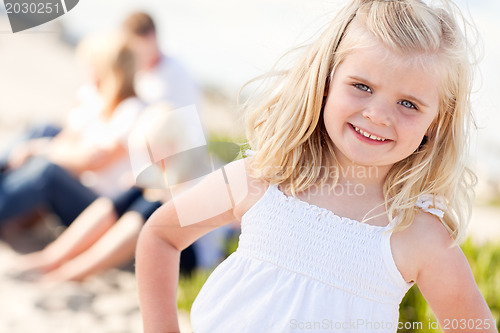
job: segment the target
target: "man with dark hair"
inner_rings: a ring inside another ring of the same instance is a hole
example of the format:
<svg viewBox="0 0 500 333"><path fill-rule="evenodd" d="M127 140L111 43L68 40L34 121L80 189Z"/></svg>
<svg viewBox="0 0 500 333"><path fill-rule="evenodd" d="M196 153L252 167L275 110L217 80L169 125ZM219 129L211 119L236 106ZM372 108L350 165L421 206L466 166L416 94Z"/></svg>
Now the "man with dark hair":
<svg viewBox="0 0 500 333"><path fill-rule="evenodd" d="M156 29L155 25L151 17L147 14L143 12L135 12L128 16L124 21L122 26L125 33L132 35L141 36L145 36L151 33L155 33Z"/></svg>
<svg viewBox="0 0 500 333"><path fill-rule="evenodd" d="M156 27L154 22L150 15L142 12L136 12L131 14L123 21L122 28L128 39L131 47L136 54L139 70L136 76L136 90L139 97L147 103L166 102L174 108L182 107L188 105L198 103L198 88L189 73L179 61L172 56L163 54L159 47L158 43Z"/></svg>

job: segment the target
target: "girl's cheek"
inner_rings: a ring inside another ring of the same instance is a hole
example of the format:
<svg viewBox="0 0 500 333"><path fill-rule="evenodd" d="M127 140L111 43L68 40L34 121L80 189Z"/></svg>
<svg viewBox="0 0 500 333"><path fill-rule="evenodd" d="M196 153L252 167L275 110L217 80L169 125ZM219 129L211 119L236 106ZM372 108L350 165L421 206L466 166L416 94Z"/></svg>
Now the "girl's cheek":
<svg viewBox="0 0 500 333"><path fill-rule="evenodd" d="M362 98L357 97L352 95L353 94L345 94L343 97L336 101L336 107L343 113L352 113L356 111L357 110L362 109L365 104Z"/></svg>

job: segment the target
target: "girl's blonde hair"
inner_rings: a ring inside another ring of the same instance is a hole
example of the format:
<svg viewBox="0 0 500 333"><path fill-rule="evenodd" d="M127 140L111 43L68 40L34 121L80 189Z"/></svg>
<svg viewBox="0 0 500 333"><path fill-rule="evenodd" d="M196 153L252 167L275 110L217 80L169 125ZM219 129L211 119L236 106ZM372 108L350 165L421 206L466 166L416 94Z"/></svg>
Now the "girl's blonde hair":
<svg viewBox="0 0 500 333"><path fill-rule="evenodd" d="M251 98L244 106L246 110L247 136L250 145L256 152L250 163L252 176L265 180L273 184L283 184L286 192L293 195L314 185L323 186L333 177L332 189L339 177L339 167L334 154L333 144L328 135L322 120L323 112L331 78L336 68L348 54L350 50L365 46L367 41L382 43L388 49L409 58L421 55L431 55L438 60L444 74L438 114L429 129L427 141L415 152L392 167L385 180L384 189L386 207L390 220L397 216L396 230L404 229L412 223L416 213L415 205L419 196L425 194L432 194L435 199L445 200L446 212L441 221L457 244L463 240L470 216L475 176L466 166L466 159L470 127L473 122L469 98L472 84L473 68L467 33L468 25L457 7L450 1L443 0L441 6L433 7L419 0L354 0L343 8L321 35L289 70L269 74L267 78L274 79L259 98ZM456 17L461 18L462 25L458 24Z"/></svg>
<svg viewBox="0 0 500 333"><path fill-rule="evenodd" d="M117 106L126 98L136 96L134 88L134 77L136 70L136 65L134 56L132 51L127 44L126 39L121 33L101 33L89 36L80 43L77 50L77 55L81 60L89 65L99 85L99 90L104 100L104 107L103 114L109 118L112 114Z"/></svg>

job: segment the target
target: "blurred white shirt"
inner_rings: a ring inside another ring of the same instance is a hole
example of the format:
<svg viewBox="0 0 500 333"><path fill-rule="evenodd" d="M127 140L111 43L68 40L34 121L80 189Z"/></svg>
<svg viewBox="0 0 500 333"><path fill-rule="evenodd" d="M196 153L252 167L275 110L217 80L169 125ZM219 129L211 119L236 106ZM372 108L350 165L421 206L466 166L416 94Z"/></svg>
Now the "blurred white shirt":
<svg viewBox="0 0 500 333"><path fill-rule="evenodd" d="M151 71L139 71L136 75L135 89L138 96L146 103L151 104L162 102L166 102L174 109L193 104L197 104L199 97L198 87L188 71L177 59L169 56L162 55L158 64Z"/></svg>
<svg viewBox="0 0 500 333"><path fill-rule="evenodd" d="M100 114L101 110L99 99L91 99L77 107L70 113L68 126L73 131L77 133L81 137L79 142L84 147L90 147L103 148L115 144L118 140L126 149L128 146L128 137L145 105L141 100L135 97L131 97L121 102L115 110L109 120L103 119ZM85 171L80 177L83 184L89 187L100 195L112 196L117 194L133 185L134 181L130 164L129 156L126 155L108 166L96 171Z"/></svg>

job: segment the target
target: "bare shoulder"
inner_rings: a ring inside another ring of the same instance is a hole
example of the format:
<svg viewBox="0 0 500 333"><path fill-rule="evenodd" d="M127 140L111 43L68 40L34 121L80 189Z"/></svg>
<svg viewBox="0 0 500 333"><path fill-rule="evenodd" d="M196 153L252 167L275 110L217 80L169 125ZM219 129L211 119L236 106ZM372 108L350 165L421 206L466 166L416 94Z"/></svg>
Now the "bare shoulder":
<svg viewBox="0 0 500 333"><path fill-rule="evenodd" d="M415 250L415 261L418 271L417 284L423 278L432 274L448 269L456 268L459 262L464 268L469 265L460 247L456 245L452 247L453 239L448 232L445 227L439 219L433 215L428 213L420 212L416 217L410 229L410 234L407 236L413 238L410 241Z"/></svg>
<svg viewBox="0 0 500 333"><path fill-rule="evenodd" d="M411 225L408 229L407 237L409 238L408 241L412 241L412 245L414 246L422 252L435 251L444 248L448 248L452 243L454 241L443 224L437 217L429 213L418 211Z"/></svg>
<svg viewBox="0 0 500 333"><path fill-rule="evenodd" d="M225 167L226 172L234 200L234 216L239 220L265 193L269 185L267 182L253 177L250 174L249 158L245 158L231 163L226 166Z"/></svg>
<svg viewBox="0 0 500 333"><path fill-rule="evenodd" d="M414 220L409 227L401 231L395 231L391 238L391 246L396 264L402 275L407 282L416 282L423 267L428 261L429 257L434 257L450 246L453 240L440 220L435 216L429 213L418 211Z"/></svg>

